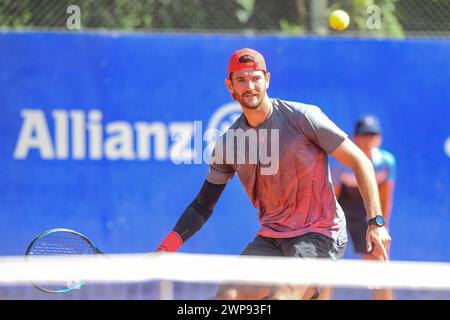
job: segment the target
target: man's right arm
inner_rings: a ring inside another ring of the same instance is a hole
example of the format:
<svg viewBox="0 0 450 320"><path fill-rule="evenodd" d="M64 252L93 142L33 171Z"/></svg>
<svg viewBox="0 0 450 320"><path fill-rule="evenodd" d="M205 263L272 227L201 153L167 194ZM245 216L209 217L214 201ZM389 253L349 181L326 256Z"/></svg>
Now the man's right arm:
<svg viewBox="0 0 450 320"><path fill-rule="evenodd" d="M214 184L205 180L205 181L200 191L196 197L184 211L178 220L174 228L166 237L157 248L157 251L162 251L175 252L192 236L198 231L209 218L211 215L217 202L225 188L226 184Z"/></svg>

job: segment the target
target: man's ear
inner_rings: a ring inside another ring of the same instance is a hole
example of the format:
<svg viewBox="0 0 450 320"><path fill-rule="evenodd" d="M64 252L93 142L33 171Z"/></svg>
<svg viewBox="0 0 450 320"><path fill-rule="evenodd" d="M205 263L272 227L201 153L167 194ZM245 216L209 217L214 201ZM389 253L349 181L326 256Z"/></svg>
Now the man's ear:
<svg viewBox="0 0 450 320"><path fill-rule="evenodd" d="M226 78L225 77L224 81L227 88L232 95L234 94L234 90L232 85L232 81L230 79Z"/></svg>
<svg viewBox="0 0 450 320"><path fill-rule="evenodd" d="M267 89L269 88L270 82L270 77L271 75L268 71L265 75L265 76L267 83Z"/></svg>

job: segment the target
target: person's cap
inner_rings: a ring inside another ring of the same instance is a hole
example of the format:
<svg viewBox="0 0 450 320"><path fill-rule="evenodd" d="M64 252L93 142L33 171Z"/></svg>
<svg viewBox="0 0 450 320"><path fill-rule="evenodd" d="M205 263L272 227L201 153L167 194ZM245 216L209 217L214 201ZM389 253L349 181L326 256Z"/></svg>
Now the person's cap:
<svg viewBox="0 0 450 320"><path fill-rule="evenodd" d="M263 56L258 52L252 49L246 48L234 52L230 59L228 67L228 79L232 72L238 71L245 68L251 68L255 70L255 71L259 70L267 72L266 68L266 64Z"/></svg>
<svg viewBox="0 0 450 320"><path fill-rule="evenodd" d="M379 121L376 117L372 115L368 115L368 116L363 117L358 120L355 125L354 133L358 135L367 134L381 134L381 127Z"/></svg>

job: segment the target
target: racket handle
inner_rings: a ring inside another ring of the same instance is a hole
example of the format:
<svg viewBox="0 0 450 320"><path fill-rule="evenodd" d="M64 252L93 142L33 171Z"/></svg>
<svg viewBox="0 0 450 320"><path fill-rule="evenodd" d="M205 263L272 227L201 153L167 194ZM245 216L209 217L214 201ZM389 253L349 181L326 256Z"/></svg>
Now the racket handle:
<svg viewBox="0 0 450 320"><path fill-rule="evenodd" d="M182 238L181 237L177 232L173 231L171 231L161 243L158 247L156 251L160 251L175 252L182 246L183 242Z"/></svg>

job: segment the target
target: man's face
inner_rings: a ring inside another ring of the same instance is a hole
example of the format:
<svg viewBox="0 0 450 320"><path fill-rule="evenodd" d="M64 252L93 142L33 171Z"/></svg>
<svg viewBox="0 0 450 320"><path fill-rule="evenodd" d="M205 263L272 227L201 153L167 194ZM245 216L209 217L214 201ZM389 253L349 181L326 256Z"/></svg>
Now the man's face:
<svg viewBox="0 0 450 320"><path fill-rule="evenodd" d="M369 151L373 149L373 148L377 148L380 147L381 143L381 136L378 134L356 134L353 139L355 143L358 147L364 151Z"/></svg>
<svg viewBox="0 0 450 320"><path fill-rule="evenodd" d="M229 90L234 96L237 101L244 107L250 109L256 109L262 102L266 96L266 92L269 86L270 74L262 71L255 71L251 69L244 69L232 73L232 82L228 79L225 80L227 86Z"/></svg>

